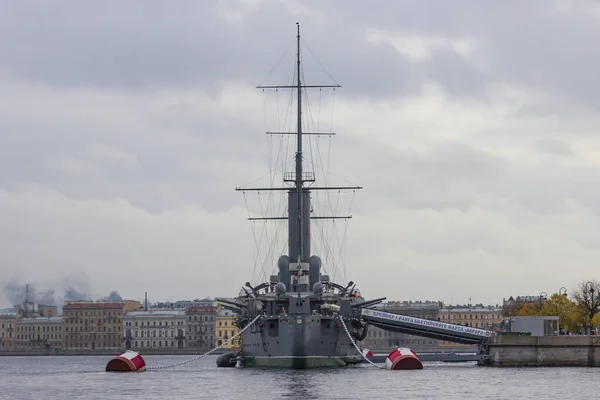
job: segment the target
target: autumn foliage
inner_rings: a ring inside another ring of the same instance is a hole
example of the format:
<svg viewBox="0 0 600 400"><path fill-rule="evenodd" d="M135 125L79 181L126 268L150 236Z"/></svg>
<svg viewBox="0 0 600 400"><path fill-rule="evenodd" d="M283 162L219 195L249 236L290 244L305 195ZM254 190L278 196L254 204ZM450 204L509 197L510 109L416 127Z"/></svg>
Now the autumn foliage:
<svg viewBox="0 0 600 400"><path fill-rule="evenodd" d="M558 316L561 329L574 332L584 332L590 328L597 328L600 324L600 285L597 281L584 282L580 283L570 299L566 294L556 293L552 294L549 298L537 301L525 302L516 305L511 309L505 310L505 315L510 316Z"/></svg>

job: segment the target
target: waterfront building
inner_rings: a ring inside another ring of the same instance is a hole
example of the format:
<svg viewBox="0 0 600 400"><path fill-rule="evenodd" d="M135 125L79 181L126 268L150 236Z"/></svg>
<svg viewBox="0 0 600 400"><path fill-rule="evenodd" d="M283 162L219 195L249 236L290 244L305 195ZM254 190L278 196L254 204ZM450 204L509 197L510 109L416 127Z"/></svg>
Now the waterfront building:
<svg viewBox="0 0 600 400"><path fill-rule="evenodd" d="M140 309L142 304L136 301L127 300L114 302L108 301L71 301L65 302L63 308L63 348L78 350L87 349L91 350L98 349L119 349L123 347L123 318L126 312Z"/></svg>
<svg viewBox="0 0 600 400"><path fill-rule="evenodd" d="M16 349L58 349L62 348L62 317L43 317L29 317L19 318L16 322Z"/></svg>
<svg viewBox="0 0 600 400"><path fill-rule="evenodd" d="M166 349L185 348L186 314L184 310L162 310L152 309L148 311L132 311L128 312L124 315L123 346L127 349Z"/></svg>
<svg viewBox="0 0 600 400"><path fill-rule="evenodd" d="M369 326L367 336L361 343L361 347L376 350L387 350L393 347L408 347L415 351L431 352L439 350L439 340L432 339L406 334L387 331L373 326ZM439 310L443 307L443 303L438 301L390 301L378 305L374 308L381 311L431 320L438 320L439 314Z"/></svg>
<svg viewBox="0 0 600 400"><path fill-rule="evenodd" d="M187 309L186 313L187 319L187 346L191 348L196 348L200 351L206 351L212 349L215 343L215 324L218 308L214 306L194 306Z"/></svg>
<svg viewBox="0 0 600 400"><path fill-rule="evenodd" d="M12 308L8 309L0 309L0 352L9 352L14 350L16 345L16 335L15 328L16 330L17 311Z"/></svg>
<svg viewBox="0 0 600 400"><path fill-rule="evenodd" d="M151 308L166 309L187 309L191 307L213 307L218 305L215 299L208 297L203 299L186 300L182 300L174 302L158 302L152 305Z"/></svg>
<svg viewBox="0 0 600 400"><path fill-rule="evenodd" d="M220 346L233 336L237 334L239 330L235 323L237 316L230 310L226 309L222 309L217 312L215 320L215 347ZM239 339L224 344L223 348L233 348L239 346Z"/></svg>
<svg viewBox="0 0 600 400"><path fill-rule="evenodd" d="M541 308L546 299L541 295L528 295L524 296L518 296L515 298L511 296L507 299L503 299L502 307L504 316L511 316L515 314L524 304L529 303L533 304Z"/></svg>
<svg viewBox="0 0 600 400"><path fill-rule="evenodd" d="M58 317L58 307L55 305L47 305L39 304L38 307L38 311L41 317L45 317L49 318L54 317Z"/></svg>
<svg viewBox="0 0 600 400"><path fill-rule="evenodd" d="M474 305L464 305L448 306L439 310L440 321L448 323L489 330L499 330L502 319L503 308L497 305L496 306L478 304ZM439 346L473 347L468 345L462 345L450 342L441 341Z"/></svg>

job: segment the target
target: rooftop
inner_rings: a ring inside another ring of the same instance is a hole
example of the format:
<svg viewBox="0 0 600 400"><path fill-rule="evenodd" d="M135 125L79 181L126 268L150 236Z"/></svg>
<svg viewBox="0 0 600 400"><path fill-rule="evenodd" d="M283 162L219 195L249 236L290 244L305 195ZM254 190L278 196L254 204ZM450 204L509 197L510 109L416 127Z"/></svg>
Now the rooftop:
<svg viewBox="0 0 600 400"><path fill-rule="evenodd" d="M188 312L215 312L217 311L217 307L211 306L192 306L187 309Z"/></svg>
<svg viewBox="0 0 600 400"><path fill-rule="evenodd" d="M477 306L467 307L469 306L456 306L454 307L450 307L444 308L439 310L440 313L465 312L476 312L474 313L481 312L500 312L504 310L500 307L490 306L485 307Z"/></svg>
<svg viewBox="0 0 600 400"><path fill-rule="evenodd" d="M113 302L104 302L82 301L65 301L63 306L63 310L71 308L109 308L122 309L125 303L123 301Z"/></svg>
<svg viewBox="0 0 600 400"><path fill-rule="evenodd" d="M126 317L145 317L166 316L180 316L185 317L185 311L181 310L151 310L147 311L130 311L125 314Z"/></svg>
<svg viewBox="0 0 600 400"><path fill-rule="evenodd" d="M16 308L7 308L3 309L0 309L0 315L15 316L17 312Z"/></svg>

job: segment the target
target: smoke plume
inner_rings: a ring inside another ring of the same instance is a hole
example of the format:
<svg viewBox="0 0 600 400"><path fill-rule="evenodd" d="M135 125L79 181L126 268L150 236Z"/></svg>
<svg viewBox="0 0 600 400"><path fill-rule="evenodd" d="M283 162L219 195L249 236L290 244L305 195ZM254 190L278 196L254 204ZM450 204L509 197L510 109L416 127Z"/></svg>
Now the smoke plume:
<svg viewBox="0 0 600 400"><path fill-rule="evenodd" d="M89 296L83 291L78 289L73 286L65 286L64 289L65 292L64 297L64 301L81 301L90 300Z"/></svg>
<svg viewBox="0 0 600 400"><path fill-rule="evenodd" d="M112 291L109 295L105 297L102 297L98 300L103 301L123 301L123 298L119 295L117 291Z"/></svg>
<svg viewBox="0 0 600 400"><path fill-rule="evenodd" d="M22 304L27 297L31 301L36 301L40 304L45 305L57 305L55 294L55 290L51 289L39 292L34 284L29 284L27 290L27 284L18 282L10 282L5 285L3 291L4 295L8 300L11 306Z"/></svg>

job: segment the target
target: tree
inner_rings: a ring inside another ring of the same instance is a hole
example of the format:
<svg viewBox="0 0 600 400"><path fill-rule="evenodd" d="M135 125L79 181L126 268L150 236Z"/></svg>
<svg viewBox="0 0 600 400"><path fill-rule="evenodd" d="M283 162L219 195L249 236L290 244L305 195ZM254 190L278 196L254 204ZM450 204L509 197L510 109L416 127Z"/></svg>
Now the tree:
<svg viewBox="0 0 600 400"><path fill-rule="evenodd" d="M525 303L523 303L520 308L515 314L515 316L535 316L539 315L539 307L533 303L529 302Z"/></svg>
<svg viewBox="0 0 600 400"><path fill-rule="evenodd" d="M577 327L577 323L574 323L573 317L577 310L577 305L564 294L554 293L544 303L539 314L543 316L558 316L561 329L573 331Z"/></svg>
<svg viewBox="0 0 600 400"><path fill-rule="evenodd" d="M600 314L596 314L592 320L592 326L597 328L598 327L600 326Z"/></svg>
<svg viewBox="0 0 600 400"><path fill-rule="evenodd" d="M592 281L585 281L580 283L577 289L573 294L573 298L577 305L580 317L580 323L585 327L592 327L592 322L600 308L600 284L594 280Z"/></svg>

